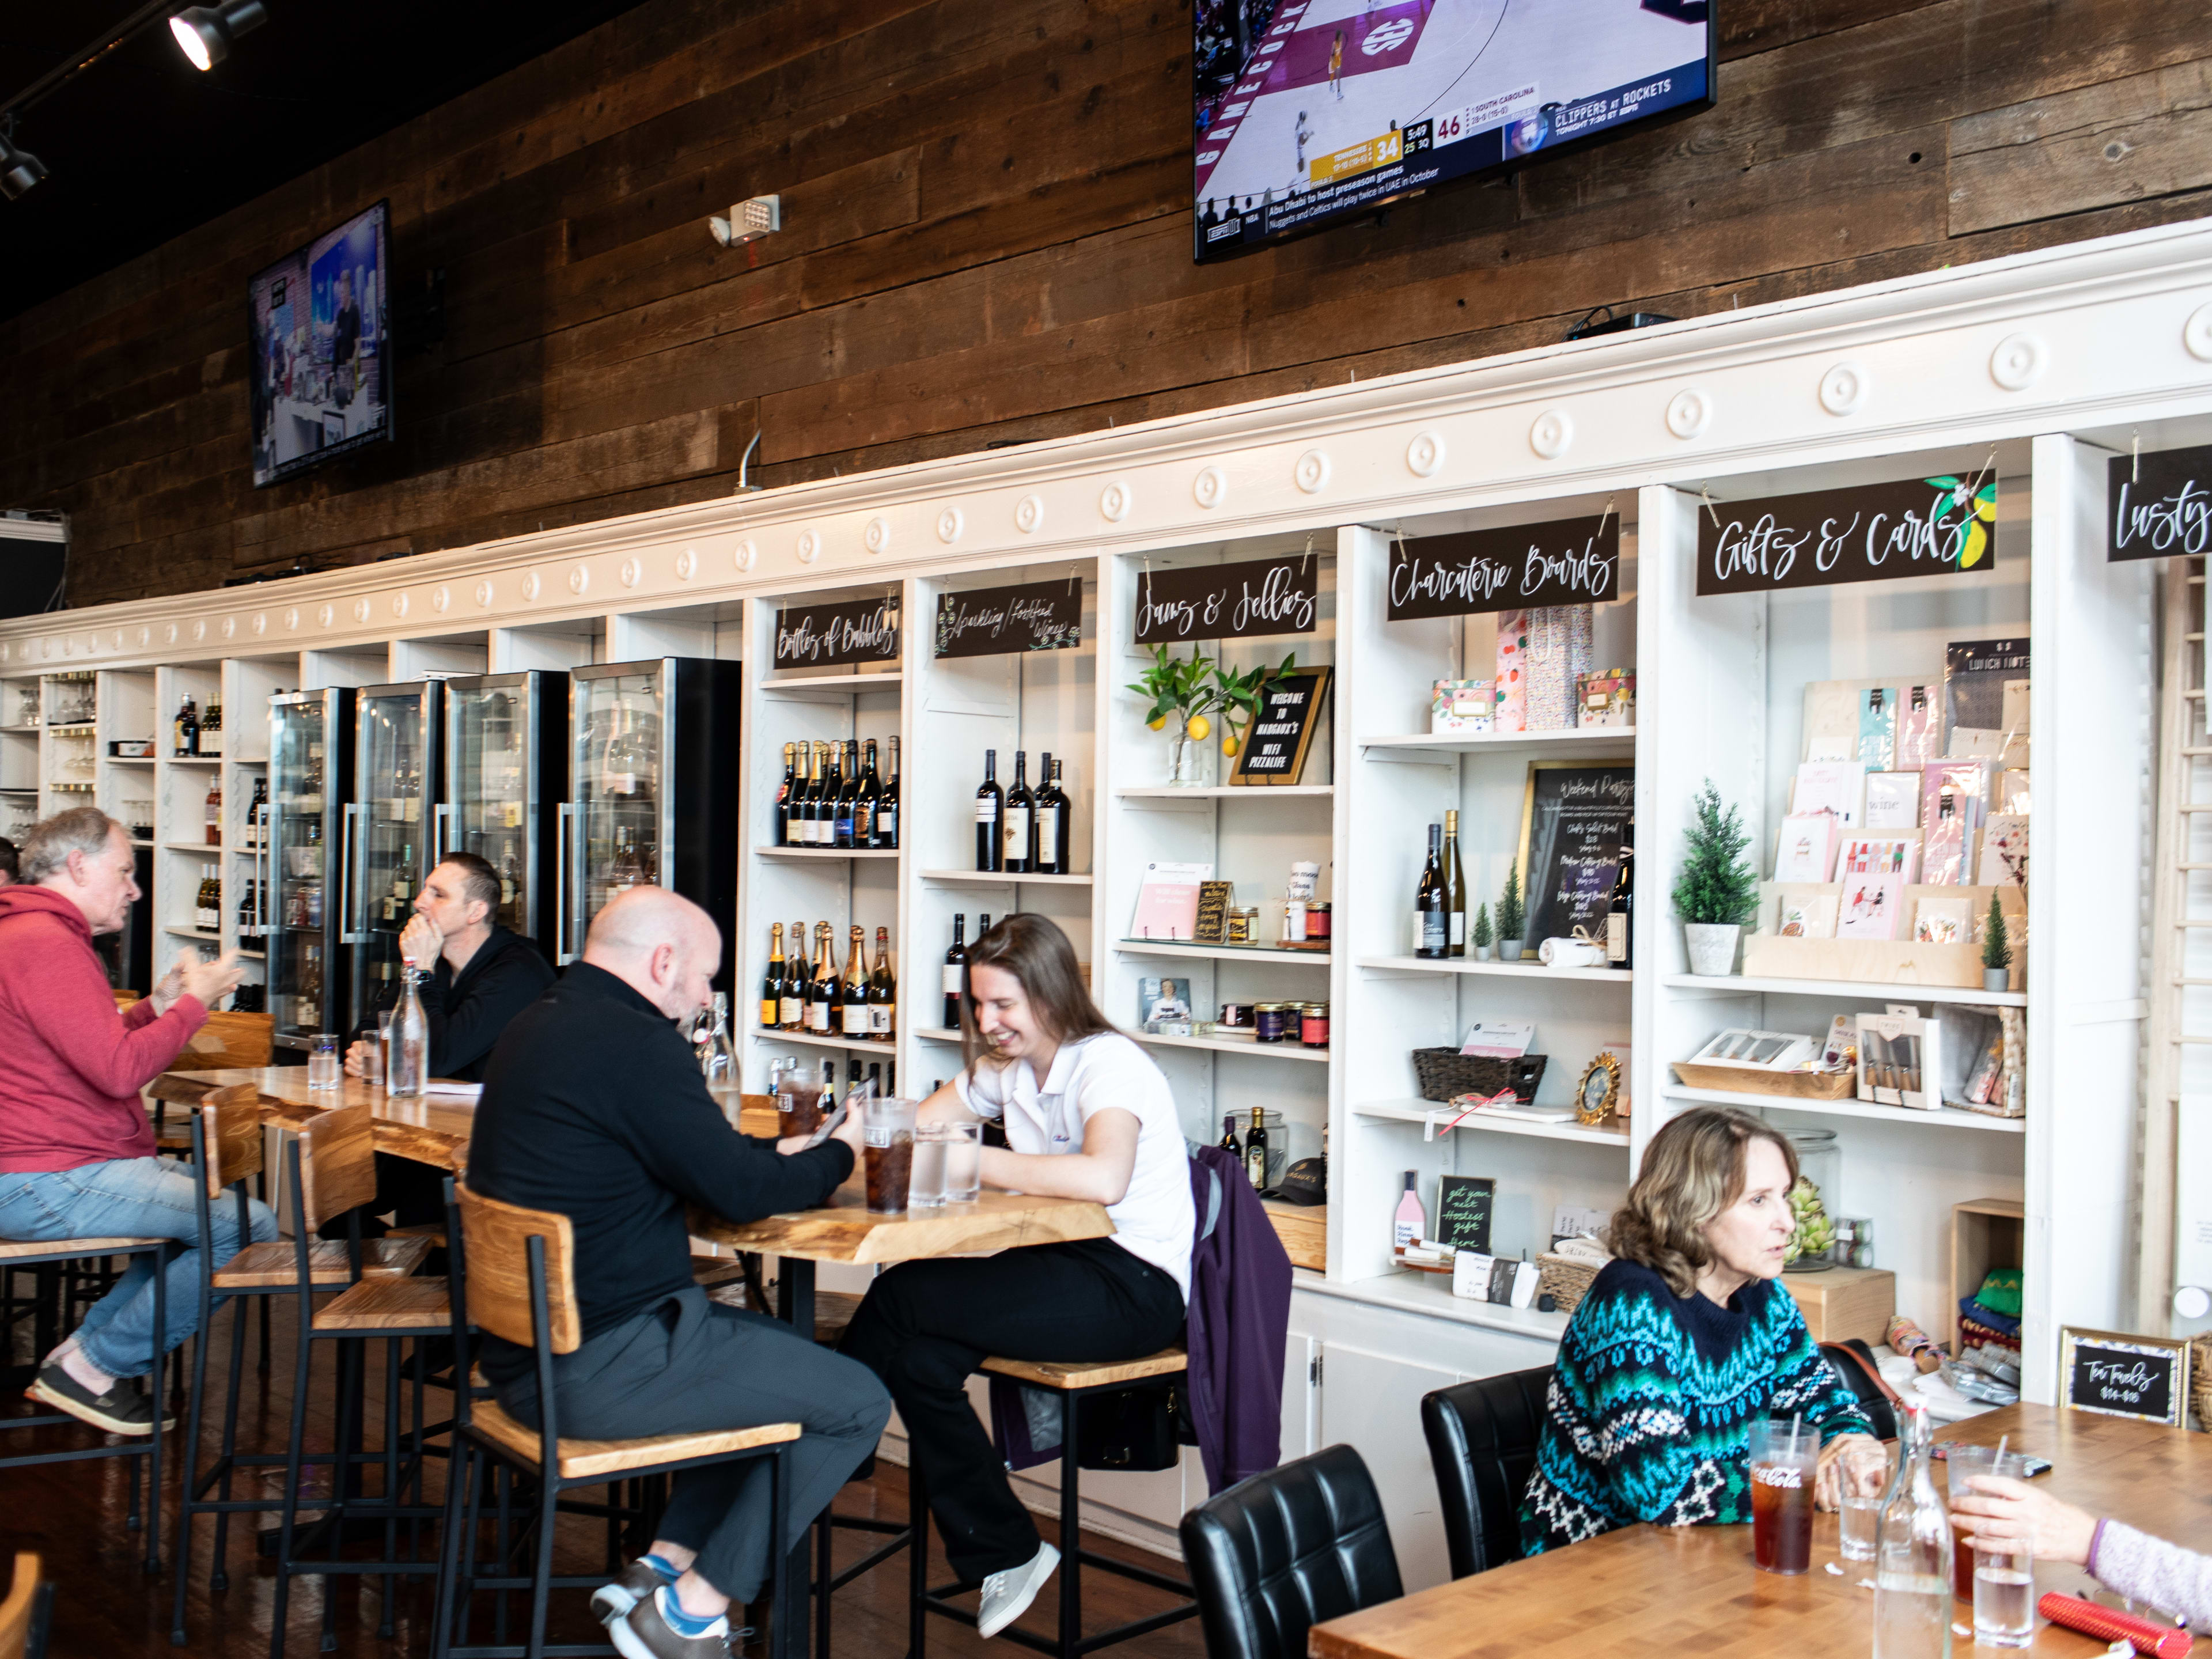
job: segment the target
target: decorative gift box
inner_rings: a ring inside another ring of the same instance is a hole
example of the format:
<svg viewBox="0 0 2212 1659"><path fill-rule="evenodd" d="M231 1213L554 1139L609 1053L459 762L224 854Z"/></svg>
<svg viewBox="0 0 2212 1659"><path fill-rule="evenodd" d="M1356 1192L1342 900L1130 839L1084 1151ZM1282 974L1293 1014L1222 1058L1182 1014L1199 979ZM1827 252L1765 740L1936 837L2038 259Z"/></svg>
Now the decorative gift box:
<svg viewBox="0 0 2212 1659"><path fill-rule="evenodd" d="M1495 680L1485 679L1440 679L1433 684L1430 728L1431 734L1486 732L1493 729Z"/></svg>
<svg viewBox="0 0 2212 1659"><path fill-rule="evenodd" d="M1632 726L1635 720L1635 676L1632 672L1617 668L1580 676L1577 682L1577 720L1580 727Z"/></svg>

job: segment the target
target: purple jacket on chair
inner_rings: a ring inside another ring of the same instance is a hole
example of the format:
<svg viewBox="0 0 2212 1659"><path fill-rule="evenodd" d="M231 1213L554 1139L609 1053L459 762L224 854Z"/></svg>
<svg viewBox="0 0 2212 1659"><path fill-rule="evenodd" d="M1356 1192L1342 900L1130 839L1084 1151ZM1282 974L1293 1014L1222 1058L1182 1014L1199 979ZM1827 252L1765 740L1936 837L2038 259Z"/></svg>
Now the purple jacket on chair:
<svg viewBox="0 0 2212 1659"><path fill-rule="evenodd" d="M1190 1172L1198 1228L1193 1252L1188 1312L1188 1397L1210 1490L1217 1492L1250 1475L1273 1468L1279 1462L1282 1396L1292 1274L1288 1255L1237 1158L1218 1146L1205 1146L1193 1156Z"/></svg>

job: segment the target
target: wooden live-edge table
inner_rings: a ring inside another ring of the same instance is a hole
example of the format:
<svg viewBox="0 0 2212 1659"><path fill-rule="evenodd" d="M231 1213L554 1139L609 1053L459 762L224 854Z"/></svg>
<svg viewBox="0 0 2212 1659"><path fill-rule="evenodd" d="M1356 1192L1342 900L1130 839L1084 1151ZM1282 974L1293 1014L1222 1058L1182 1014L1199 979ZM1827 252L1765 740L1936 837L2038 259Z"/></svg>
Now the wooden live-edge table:
<svg viewBox="0 0 2212 1659"><path fill-rule="evenodd" d="M319 1112L363 1104L371 1107L374 1149L456 1172L465 1168L467 1143L472 1132L476 1101L459 1095L392 1097L382 1088L348 1076L333 1090L310 1090L304 1066L166 1072L144 1091L152 1098L173 1103L196 1104L216 1090L246 1084L257 1088L265 1117L294 1123L306 1122Z"/></svg>
<svg viewBox="0 0 2212 1659"><path fill-rule="evenodd" d="M1753 1566L1751 1527L1635 1527L1462 1579L1314 1626L1309 1638L1310 1659L1474 1659L1476 1655L1583 1659L1598 1653L1723 1659L1771 1659L1773 1655L1862 1659L1872 1650L1874 1564L1839 1559L1834 1515L1815 1515L1811 1571L1791 1577L1760 1572ZM1940 1428L1937 1439L1992 1445L2008 1434L2010 1449L2048 1457L2055 1467L2035 1484L2067 1502L2198 1550L2212 1549L2212 1437L2081 1412L2019 1405ZM2040 1621L2030 1653L2052 1656L2103 1655L2106 1643ZM2094 1585L2079 1567L2038 1563L2037 1592L2087 1593ZM1971 1604L1956 1601L1953 1622L1972 1630ZM1954 1632L1954 1653L1966 1655L1975 1644Z"/></svg>

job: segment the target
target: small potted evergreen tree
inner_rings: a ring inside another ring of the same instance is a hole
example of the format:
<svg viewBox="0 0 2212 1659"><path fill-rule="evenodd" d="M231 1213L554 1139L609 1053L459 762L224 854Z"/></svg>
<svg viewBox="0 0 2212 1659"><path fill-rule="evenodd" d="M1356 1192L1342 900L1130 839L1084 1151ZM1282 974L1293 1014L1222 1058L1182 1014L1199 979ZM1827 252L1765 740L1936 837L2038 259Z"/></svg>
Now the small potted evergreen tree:
<svg viewBox="0 0 2212 1659"><path fill-rule="evenodd" d="M1510 962L1520 960L1526 921L1517 865L1509 864L1504 889L1498 903L1496 916L1497 947L1500 960Z"/></svg>
<svg viewBox="0 0 2212 1659"><path fill-rule="evenodd" d="M1723 806L1710 779L1694 803L1695 820L1687 835L1685 859L1672 890L1674 903L1683 921L1690 971L1698 975L1725 976L1733 972L1742 928L1757 912L1757 872L1741 857L1751 839L1741 825L1738 808Z"/></svg>
<svg viewBox="0 0 2212 1659"><path fill-rule="evenodd" d="M1984 924L1982 947L1984 992L2001 993L2008 990L2012 951L2007 923L1996 894L1992 892Z"/></svg>
<svg viewBox="0 0 2212 1659"><path fill-rule="evenodd" d="M1494 934L1488 905L1486 901L1480 905L1474 926L1473 942L1477 960L1486 962L1491 959Z"/></svg>

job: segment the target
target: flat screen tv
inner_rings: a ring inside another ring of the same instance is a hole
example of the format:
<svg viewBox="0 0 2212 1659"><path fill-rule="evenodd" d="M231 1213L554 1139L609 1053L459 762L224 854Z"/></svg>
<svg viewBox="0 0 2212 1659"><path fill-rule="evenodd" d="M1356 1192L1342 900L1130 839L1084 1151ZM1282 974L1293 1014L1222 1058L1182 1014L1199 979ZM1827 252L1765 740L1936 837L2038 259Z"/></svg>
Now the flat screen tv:
<svg viewBox="0 0 2212 1659"><path fill-rule="evenodd" d="M355 449L392 439L391 354L385 304L388 288L388 202L380 201L258 273L250 283L251 374L254 484L265 487Z"/></svg>
<svg viewBox="0 0 2212 1659"><path fill-rule="evenodd" d="M1194 239L1198 261L1223 258L1363 214L1449 180L1510 167L1618 134L1624 127L1711 107L1715 81L1715 33L1708 0L1197 0L1194 9Z"/></svg>

